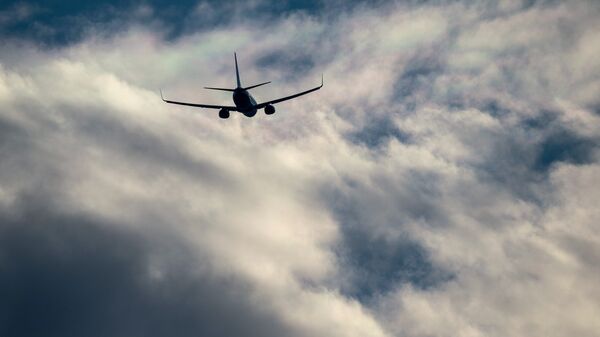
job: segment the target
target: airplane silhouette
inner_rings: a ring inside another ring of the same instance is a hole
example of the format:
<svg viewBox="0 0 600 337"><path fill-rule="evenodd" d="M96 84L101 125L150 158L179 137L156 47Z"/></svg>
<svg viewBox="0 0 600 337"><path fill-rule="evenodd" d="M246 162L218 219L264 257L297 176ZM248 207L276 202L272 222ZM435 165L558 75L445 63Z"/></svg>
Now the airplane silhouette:
<svg viewBox="0 0 600 337"><path fill-rule="evenodd" d="M255 100L250 94L248 90L270 83L270 81L247 87L242 87L239 73L236 53L234 53L237 87L234 89L210 87L205 87L205 89L217 90L233 92L233 99L235 106L226 106L205 104L191 103L167 100L163 97L162 90L160 91L162 100L167 103L189 106L213 109L219 109L219 117L226 120L230 115L230 111L237 111L248 117L252 117L256 114L258 109L264 109L265 114L270 115L275 113L275 109L274 104L295 98L320 89L323 85L323 76L320 86L288 96L257 104Z"/></svg>

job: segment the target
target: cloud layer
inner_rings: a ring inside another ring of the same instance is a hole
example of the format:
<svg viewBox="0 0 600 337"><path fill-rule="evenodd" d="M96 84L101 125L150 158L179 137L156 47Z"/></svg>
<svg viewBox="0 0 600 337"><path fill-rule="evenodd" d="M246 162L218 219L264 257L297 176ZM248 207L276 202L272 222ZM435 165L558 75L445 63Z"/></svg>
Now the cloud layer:
<svg viewBox="0 0 600 337"><path fill-rule="evenodd" d="M469 2L352 4L275 13L260 23L235 13L233 22L211 26L188 26L175 37L151 4L137 7L147 19L118 19L118 30L91 24L80 39L52 47L16 34L0 52L0 276L0 335L80 335L347 336L593 336L600 328L594 319L600 311L599 236L595 228L600 220L599 110L598 6L594 1L573 3L504 1L499 3ZM324 72L326 85L321 91L277 106L277 114L249 119L239 114L223 122L214 112L164 105L157 92L161 86L170 98L229 104L226 94L199 90L204 85L229 86L234 80L231 51L239 54L242 80L246 85L272 79L274 84L254 90L259 102L314 85ZM212 3L199 3L185 17L186 23L218 18L223 9ZM0 26L11 24L2 12ZM262 9L264 2L245 6Z"/></svg>

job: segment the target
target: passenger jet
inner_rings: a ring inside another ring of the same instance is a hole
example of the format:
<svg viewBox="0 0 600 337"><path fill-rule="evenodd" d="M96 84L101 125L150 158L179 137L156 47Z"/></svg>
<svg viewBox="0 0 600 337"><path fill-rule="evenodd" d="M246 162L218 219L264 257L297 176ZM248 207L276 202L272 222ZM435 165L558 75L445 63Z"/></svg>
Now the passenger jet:
<svg viewBox="0 0 600 337"><path fill-rule="evenodd" d="M236 72L237 86L235 89L225 88L205 87L205 89L217 90L233 92L233 99L235 106L226 106L205 104L191 103L167 100L163 97L161 89L161 97L164 102L174 104L213 109L219 109L219 117L226 120L230 115L230 111L237 111L248 117L252 117L256 114L258 109L264 109L265 114L270 115L275 114L275 109L274 104L295 98L320 89L323 85L323 77L320 85L311 89L297 93L292 95L277 99L257 104L255 100L248 91L249 90L272 82L266 82L247 87L242 87L239 73L236 53L234 53L235 67Z"/></svg>

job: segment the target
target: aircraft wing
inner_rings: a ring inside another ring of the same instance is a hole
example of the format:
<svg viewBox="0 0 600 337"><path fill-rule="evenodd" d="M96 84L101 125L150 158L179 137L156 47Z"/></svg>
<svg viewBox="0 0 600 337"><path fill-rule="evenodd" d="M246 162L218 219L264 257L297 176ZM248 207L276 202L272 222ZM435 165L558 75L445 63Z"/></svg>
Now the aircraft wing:
<svg viewBox="0 0 600 337"><path fill-rule="evenodd" d="M323 85L323 76L322 79L321 85L305 91L288 96L265 102L255 105L256 108L259 109L263 108L268 105L277 103L292 99L309 93L320 89Z"/></svg>
<svg viewBox="0 0 600 337"><path fill-rule="evenodd" d="M237 109L235 106L231 106L213 105L207 104L193 103L183 102L168 100L164 99L164 98L161 90L161 98L164 102L172 104L173 104L196 107L214 109L226 109L230 111L237 111Z"/></svg>

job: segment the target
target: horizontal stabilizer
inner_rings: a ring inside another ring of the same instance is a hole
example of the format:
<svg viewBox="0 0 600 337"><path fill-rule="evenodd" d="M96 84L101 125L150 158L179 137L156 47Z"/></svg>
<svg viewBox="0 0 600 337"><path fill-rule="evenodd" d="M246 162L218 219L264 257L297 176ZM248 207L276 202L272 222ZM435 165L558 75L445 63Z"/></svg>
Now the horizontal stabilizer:
<svg viewBox="0 0 600 337"><path fill-rule="evenodd" d="M227 91L232 92L236 89L223 88L211 87L204 87L205 89L216 90Z"/></svg>
<svg viewBox="0 0 600 337"><path fill-rule="evenodd" d="M243 89L247 90L251 89L267 84L271 83L271 81L266 82L262 83L247 87L243 88Z"/></svg>

